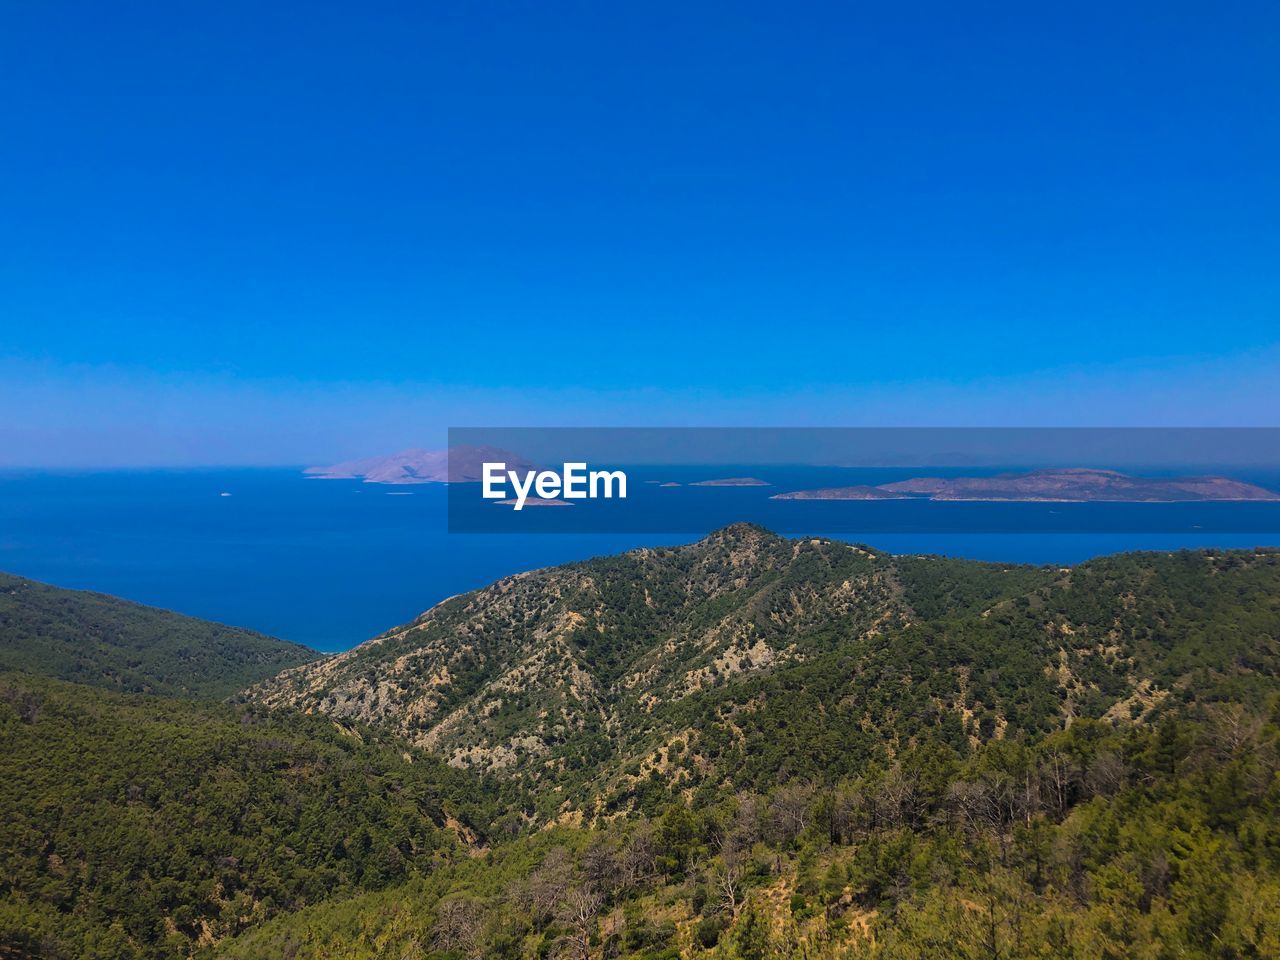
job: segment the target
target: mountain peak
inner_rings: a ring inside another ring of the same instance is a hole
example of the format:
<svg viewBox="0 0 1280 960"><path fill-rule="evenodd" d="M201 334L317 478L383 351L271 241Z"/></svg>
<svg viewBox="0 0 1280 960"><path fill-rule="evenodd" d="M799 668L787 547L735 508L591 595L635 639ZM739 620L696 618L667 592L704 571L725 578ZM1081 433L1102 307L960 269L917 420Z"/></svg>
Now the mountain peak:
<svg viewBox="0 0 1280 960"><path fill-rule="evenodd" d="M385 725L455 765L517 775L534 784L554 781L569 758L590 750L616 758L643 753L651 736L676 736L679 705L749 674L762 674L827 650L837 637L851 641L904 623L909 614L888 562L857 547L818 549L748 523L734 523L695 543L671 549L634 551L509 578L438 605L408 626L308 668L291 670L255 687L247 696L266 704L322 711L337 718Z"/></svg>
<svg viewBox="0 0 1280 960"><path fill-rule="evenodd" d="M783 538L762 526L748 522L737 522L713 531L704 538L702 542L712 544L743 543L761 541L781 541Z"/></svg>

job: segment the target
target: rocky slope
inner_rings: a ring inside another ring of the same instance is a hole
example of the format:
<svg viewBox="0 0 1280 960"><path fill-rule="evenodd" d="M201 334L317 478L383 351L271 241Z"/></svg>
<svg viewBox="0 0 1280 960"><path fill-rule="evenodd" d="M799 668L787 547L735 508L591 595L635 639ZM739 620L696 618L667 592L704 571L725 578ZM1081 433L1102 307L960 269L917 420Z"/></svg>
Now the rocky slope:
<svg viewBox="0 0 1280 960"><path fill-rule="evenodd" d="M445 755L455 764L526 772L535 777L559 770L566 755L610 751L633 736L655 710L748 674L803 660L836 643L898 627L910 617L890 556L825 540L788 541L742 524L687 547L647 550L509 577L479 591L442 602L413 622L337 656L285 673L252 689L249 696L269 705L301 707L396 728L412 741Z"/></svg>
<svg viewBox="0 0 1280 960"><path fill-rule="evenodd" d="M1013 733L1042 736L1079 718L1141 719L1169 698L1184 696L1191 676L1202 696L1222 686L1232 694L1280 664L1280 558L1276 553L1127 555L1069 569L1016 567L887 554L827 540L789 540L740 524L687 547L646 550L518 575L440 604L416 620L343 654L292 669L249 690L250 699L380 725L457 765L517 778L542 799L539 817L629 809L655 790L692 789L701 783L751 785L821 770L852 773L925 737L941 739L960 750Z"/></svg>
<svg viewBox="0 0 1280 960"><path fill-rule="evenodd" d="M787 540L751 525L735 525L687 547L650 549L509 577L481 590L442 602L413 622L334 657L288 671L251 689L246 696L272 707L296 707L387 727L459 766L510 775L573 799L568 806L622 793L676 758L671 744L712 743L747 721L726 697L740 696L750 680L806 665L824 671L825 658L856 648L874 650L918 617L913 602L927 613L940 604L954 611L975 598L989 600L1050 576L1037 569L966 563L964 584L947 578L955 562L898 557L823 539ZM696 759L705 772L715 761L709 756Z"/></svg>
<svg viewBox="0 0 1280 960"><path fill-rule="evenodd" d="M513 578L458 600L348 656L272 681L259 694L333 713L367 710L378 690L374 720L407 730L405 705L425 704L422 735L458 763L473 763L522 736L504 773L532 779L537 799L503 822L489 851L393 888L307 908L222 945L225 957L536 957L740 960L801 956L821 960L959 957L1259 957L1280 955L1280 843L1280 550L1144 552L1101 558L1070 568L1011 567L924 557L890 557L837 543L780 540L754 528L734 527L690 547L631 554ZM449 633L488 665L466 680L450 658ZM419 656L434 673L437 704L409 666ZM496 729L491 720L522 696L530 707ZM698 673L711 657L727 665L733 650L735 667ZM470 730L482 752L458 750Z"/></svg>

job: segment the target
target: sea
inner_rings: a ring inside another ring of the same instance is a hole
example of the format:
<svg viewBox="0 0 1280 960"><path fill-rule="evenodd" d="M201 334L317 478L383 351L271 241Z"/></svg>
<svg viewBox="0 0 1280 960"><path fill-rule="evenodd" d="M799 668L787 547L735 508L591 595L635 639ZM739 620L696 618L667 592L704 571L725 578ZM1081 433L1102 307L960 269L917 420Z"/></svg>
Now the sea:
<svg viewBox="0 0 1280 960"><path fill-rule="evenodd" d="M1105 505L1106 520L1077 529L1025 521L1027 504L968 505L980 524L870 523L865 531L824 529L839 510L926 510L923 505L837 503L805 504L769 501L769 493L788 484L801 489L824 479L773 466L767 477L773 488L689 487L690 475L666 467L660 476L683 486L665 491L685 506L673 514L655 505L652 525L641 532L449 533L446 486L382 486L353 480L307 480L298 468L50 472L0 471L0 570L65 587L91 590L259 631L335 653L412 619L439 601L510 574L640 547L689 543L729 519L777 526L785 516L788 534L827 535L897 553L930 553L1000 562L1064 565L1119 551L1280 546L1280 504ZM1280 475L1236 476L1280 490ZM1053 506L1040 505L1041 520L1057 514ZM886 482L881 475L838 482ZM680 530L663 532L674 515Z"/></svg>

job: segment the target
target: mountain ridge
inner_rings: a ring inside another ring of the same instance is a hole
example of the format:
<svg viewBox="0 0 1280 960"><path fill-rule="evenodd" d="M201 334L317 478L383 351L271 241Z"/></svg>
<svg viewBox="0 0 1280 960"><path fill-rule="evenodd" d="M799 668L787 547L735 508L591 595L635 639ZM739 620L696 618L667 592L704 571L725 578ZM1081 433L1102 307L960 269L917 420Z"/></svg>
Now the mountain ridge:
<svg viewBox="0 0 1280 960"><path fill-rule="evenodd" d="M71 590L0 572L0 670L16 670L128 692L224 698L289 666L318 658L322 655L307 647L244 629L193 617L91 591Z"/></svg>
<svg viewBox="0 0 1280 960"><path fill-rule="evenodd" d="M671 758L677 742L687 754L671 782L750 781L765 774L750 750L789 741L772 728L791 697L809 698L813 715L844 718L794 749L827 751L834 767L848 767L932 726L961 747L1014 729L1045 732L1119 711L1149 712L1155 701L1174 694L1194 661L1177 644L1200 627L1166 582L1185 579L1198 590L1221 589L1215 554L1137 554L1065 568L1025 567L889 554L821 538L788 540L744 523L683 547L649 549L516 575L437 605L412 622L335 657L292 669L252 687L244 696L268 706L310 710L385 727L456 765L515 778L544 797L543 817L632 805L655 756ZM1275 585L1276 553L1221 554L1228 579ZM1135 610L1179 629L1173 648L1151 643ZM1255 613L1270 630L1280 618L1276 603L1268 600ZM913 686L898 689L894 677L914 677Z"/></svg>
<svg viewBox="0 0 1280 960"><path fill-rule="evenodd" d="M247 696L266 705L304 707L372 723L390 723L414 743L447 754L451 763L493 770L516 768L554 774L556 748L571 740L600 747L620 742L624 719L649 713L657 701L677 701L730 677L797 657L795 644L772 647L763 637L804 626L841 624L857 633L874 630L902 615L880 553L823 540L787 541L753 525L741 524L717 532L689 548L645 548L620 555L518 574L437 605L415 620L316 665L290 670L249 690ZM832 590L820 596L811 584L815 574L831 580ZM530 690L542 697L533 711Z"/></svg>
<svg viewBox="0 0 1280 960"><path fill-rule="evenodd" d="M709 960L789 957L802 941L815 959L937 957L940 942L967 956L1034 956L1052 941L1062 957L1157 956L1156 945L1189 957L1272 956L1280 945L1280 862L1273 857L1280 767L1280 549L1114 554L1070 567L1035 567L888 553L819 537L788 539L739 523L684 547L652 548L519 574L450 599L351 651L269 677L229 704L104 691L48 678L0 673L0 723L8 747L0 792L0 847L8 870L0 901L0 955L331 959L383 956Z"/></svg>
<svg viewBox="0 0 1280 960"><path fill-rule="evenodd" d="M757 528L737 526L653 558L644 551L539 572L455 599L493 616L491 591L542 611L530 624L559 623L567 609L612 636L620 620L582 607L584 597L618 605L611 578L649 597L671 618L646 636L620 635L635 655L591 673L601 692L653 649L669 656L669 642L727 622L761 644L761 663L686 694L618 714L631 737L547 743L559 763L545 780L519 762L494 773L527 782L540 798L520 813L519 834L484 857L407 881L405 887L305 909L225 942L218 955L245 959L285 952L303 959L414 954L443 958L571 956L578 960L769 960L803 954L821 960L934 960L941 957L1263 957L1280 951L1280 861L1274 857L1280 762L1280 549L1143 552L1102 557L1069 567L1031 567L887 554L819 539L785 541ZM865 588L863 616L824 628L784 602L803 581L825 596L855 570ZM395 632L393 657L365 659L355 672L386 680L385 666L418 647L410 625ZM548 650L555 630L527 637L523 620L504 641ZM457 709L486 737L483 696L464 698ZM644 675L651 691L671 690L672 672ZM523 692L553 708L534 675ZM592 578L595 593L562 589ZM868 628L887 609L899 619ZM457 611L430 618L438 630ZM505 735L544 734L515 725Z"/></svg>

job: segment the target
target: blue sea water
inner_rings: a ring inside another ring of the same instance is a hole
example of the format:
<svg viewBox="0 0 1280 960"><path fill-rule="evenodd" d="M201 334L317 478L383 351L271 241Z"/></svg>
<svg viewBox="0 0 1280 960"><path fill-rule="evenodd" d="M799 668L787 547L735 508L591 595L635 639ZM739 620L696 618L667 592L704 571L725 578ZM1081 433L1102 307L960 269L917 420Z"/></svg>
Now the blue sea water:
<svg viewBox="0 0 1280 960"><path fill-rule="evenodd" d="M448 534L444 486L387 487L351 481L308 481L295 469L222 470L0 473L0 569L69 588L90 589L272 634L326 651L341 650L412 618L438 601L515 572L651 545L677 544L696 540L697 533ZM1123 550L1279 545L1280 534L1240 531L1232 532L971 533L965 531L841 533L836 536L898 553L937 553L996 561L1064 564ZM733 518L766 523L778 508L765 491L748 488L703 488L683 494L717 504L733 503ZM708 529L727 517L724 509L706 510ZM812 534L824 534L818 512Z"/></svg>

